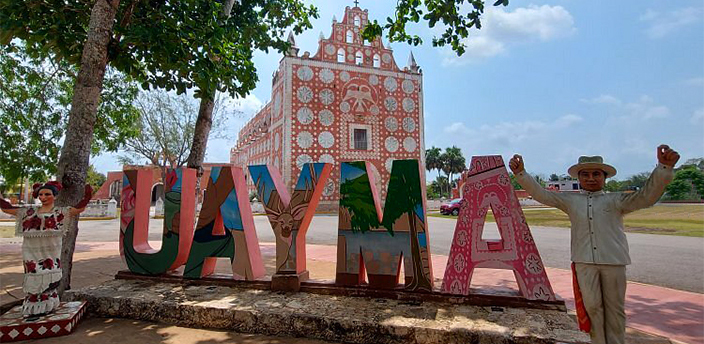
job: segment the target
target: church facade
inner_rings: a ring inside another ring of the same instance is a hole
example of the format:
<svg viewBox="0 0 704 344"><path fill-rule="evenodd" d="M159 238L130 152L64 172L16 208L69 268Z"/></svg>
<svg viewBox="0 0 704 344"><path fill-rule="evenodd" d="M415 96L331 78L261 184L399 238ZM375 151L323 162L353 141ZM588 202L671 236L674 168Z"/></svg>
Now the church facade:
<svg viewBox="0 0 704 344"><path fill-rule="evenodd" d="M286 185L291 190L304 164L310 162L326 162L334 165L331 177L324 190L320 204L322 209L334 209L339 201L339 162L365 160L372 164L381 198L385 199L392 161L399 159L418 159L424 167L423 112L423 94L422 73L411 54L407 66L402 69L396 63L391 49L384 46L380 37L371 42L363 40L361 33L368 20L368 11L357 7L347 7L341 22L333 18L332 31L327 39L321 32L317 52L312 56L307 52L300 55L293 36L289 36L292 47L281 60L278 70L273 75L271 100L240 131L236 146L231 149L231 163L246 169L248 165L270 164L278 168ZM250 177L247 183L253 188Z"/></svg>

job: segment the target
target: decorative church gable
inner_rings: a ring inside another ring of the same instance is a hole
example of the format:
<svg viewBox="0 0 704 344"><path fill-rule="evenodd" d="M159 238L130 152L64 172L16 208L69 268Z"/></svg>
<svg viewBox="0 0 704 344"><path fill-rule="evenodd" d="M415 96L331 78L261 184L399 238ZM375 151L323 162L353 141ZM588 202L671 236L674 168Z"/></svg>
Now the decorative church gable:
<svg viewBox="0 0 704 344"><path fill-rule="evenodd" d="M362 34L363 29L368 22L368 10L363 10L358 7L346 7L344 16L341 22L333 21L332 33L326 39L321 32L317 54L311 59L323 61L354 64L391 71L400 71L394 59L392 50L384 47L380 36L370 42L363 39Z"/></svg>

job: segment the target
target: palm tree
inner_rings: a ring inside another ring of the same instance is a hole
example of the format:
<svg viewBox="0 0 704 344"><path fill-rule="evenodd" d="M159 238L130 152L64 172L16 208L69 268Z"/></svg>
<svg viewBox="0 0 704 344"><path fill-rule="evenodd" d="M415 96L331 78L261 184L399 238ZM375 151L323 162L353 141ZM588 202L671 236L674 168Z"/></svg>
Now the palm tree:
<svg viewBox="0 0 704 344"><path fill-rule="evenodd" d="M451 197L451 191L453 180L452 178L453 174L463 172L466 168L466 160L462 154L461 149L455 146L450 147L445 149L447 150L441 155L441 160L443 161L443 165L442 169L448 176L448 193Z"/></svg>
<svg viewBox="0 0 704 344"><path fill-rule="evenodd" d="M429 171L438 170L439 176L441 171L443 167L443 162L441 158L441 149L434 146L430 147L432 148L426 149L425 156L425 169ZM442 197L442 190L441 188L440 196Z"/></svg>

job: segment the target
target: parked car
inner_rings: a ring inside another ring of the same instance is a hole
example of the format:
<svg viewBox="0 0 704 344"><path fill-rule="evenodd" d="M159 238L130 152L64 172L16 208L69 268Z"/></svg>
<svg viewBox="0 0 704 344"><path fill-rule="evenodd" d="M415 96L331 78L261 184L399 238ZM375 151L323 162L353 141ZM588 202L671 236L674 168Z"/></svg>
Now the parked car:
<svg viewBox="0 0 704 344"><path fill-rule="evenodd" d="M462 198L452 199L449 203L442 204L440 208L440 212L441 214L446 215L450 214L456 217L459 213Z"/></svg>

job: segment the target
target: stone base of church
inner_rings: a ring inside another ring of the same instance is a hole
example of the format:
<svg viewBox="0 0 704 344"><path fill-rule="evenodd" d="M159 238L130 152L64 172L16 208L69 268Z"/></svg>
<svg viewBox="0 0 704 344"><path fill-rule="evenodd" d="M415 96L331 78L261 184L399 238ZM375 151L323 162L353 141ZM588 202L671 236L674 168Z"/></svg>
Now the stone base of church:
<svg viewBox="0 0 704 344"><path fill-rule="evenodd" d="M13 308L9 311L0 317L0 343L3 343L68 335L73 332L83 317L87 308L86 302L78 301L73 302L62 302L59 307L49 314L41 316L36 319L23 317L21 305Z"/></svg>

